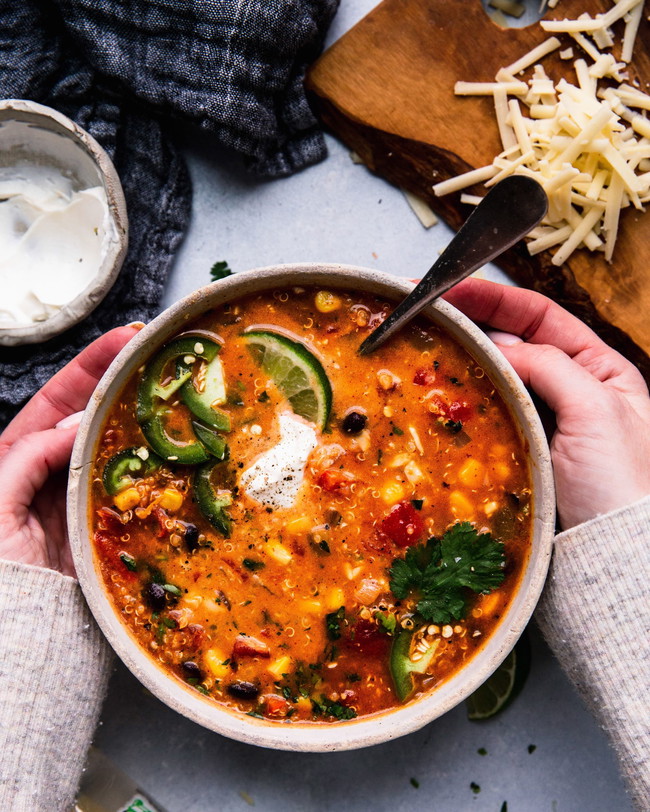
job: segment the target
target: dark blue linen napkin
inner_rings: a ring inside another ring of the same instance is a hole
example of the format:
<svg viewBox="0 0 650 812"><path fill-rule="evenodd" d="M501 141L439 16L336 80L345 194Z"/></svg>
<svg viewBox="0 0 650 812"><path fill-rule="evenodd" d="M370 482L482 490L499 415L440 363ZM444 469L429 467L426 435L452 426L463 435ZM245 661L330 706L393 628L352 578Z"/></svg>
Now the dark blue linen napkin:
<svg viewBox="0 0 650 812"><path fill-rule="evenodd" d="M252 172L265 177L285 176L324 158L324 140L307 102L303 87L304 70L320 51L324 36L339 0L20 0L0 0L0 94L5 98L27 98L52 106L76 121L100 142L114 161L125 192L130 228L130 248L118 281L100 306L81 324L43 344L0 349L0 427L10 419L20 406L80 349L109 328L137 320L149 321L158 311L164 282L190 218L191 188L183 159L165 129L170 119L181 120L212 133L220 143L239 152Z"/></svg>

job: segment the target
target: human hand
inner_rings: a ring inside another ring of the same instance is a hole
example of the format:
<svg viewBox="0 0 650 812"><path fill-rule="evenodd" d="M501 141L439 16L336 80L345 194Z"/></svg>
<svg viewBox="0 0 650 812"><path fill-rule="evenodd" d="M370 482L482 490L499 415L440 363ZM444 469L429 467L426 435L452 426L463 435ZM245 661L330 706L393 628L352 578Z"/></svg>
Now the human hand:
<svg viewBox="0 0 650 812"><path fill-rule="evenodd" d="M505 286L471 277L451 289L444 298L474 321L497 332L490 336L526 384L555 411L557 427L551 442L559 518L563 529L571 528L596 516L630 504L650 493L650 400L647 387L639 371L622 356L603 342L585 324L545 297L532 291Z"/></svg>
<svg viewBox="0 0 650 812"><path fill-rule="evenodd" d="M0 558L58 570L66 575L74 575L66 528L65 507L67 479L67 466L82 413L99 380L115 356L138 331L137 325L113 329L92 343L48 381L17 415L0 436Z"/></svg>

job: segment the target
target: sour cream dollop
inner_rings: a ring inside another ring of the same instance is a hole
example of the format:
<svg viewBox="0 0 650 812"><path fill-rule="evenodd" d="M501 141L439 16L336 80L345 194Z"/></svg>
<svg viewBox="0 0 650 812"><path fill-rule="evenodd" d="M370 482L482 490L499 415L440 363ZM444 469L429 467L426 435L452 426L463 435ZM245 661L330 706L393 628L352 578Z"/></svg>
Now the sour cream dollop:
<svg viewBox="0 0 650 812"><path fill-rule="evenodd" d="M75 191L71 180L57 167L25 163L0 169L0 328L19 327L46 320L84 291L98 273L114 228L110 215L105 192L100 186Z"/></svg>
<svg viewBox="0 0 650 812"><path fill-rule="evenodd" d="M303 481L307 459L319 442L314 427L297 417L292 413L286 412L279 415L280 440L277 444L266 451L249 467L241 473L239 484L248 496L263 504L277 509L290 507L294 504Z"/></svg>

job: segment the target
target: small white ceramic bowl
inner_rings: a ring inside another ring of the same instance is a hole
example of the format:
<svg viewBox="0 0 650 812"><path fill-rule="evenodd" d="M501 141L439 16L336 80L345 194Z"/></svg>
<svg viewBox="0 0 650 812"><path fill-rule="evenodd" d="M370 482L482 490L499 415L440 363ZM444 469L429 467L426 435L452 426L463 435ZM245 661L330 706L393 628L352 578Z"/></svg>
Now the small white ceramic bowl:
<svg viewBox="0 0 650 812"><path fill-rule="evenodd" d="M19 162L52 165L64 171L72 180L74 190L102 186L105 190L111 224L110 233L106 237L102 263L94 278L81 293L46 320L27 325L0 327L0 345L11 346L45 341L73 326L91 313L110 290L121 268L128 246L128 229L125 199L118 175L109 157L96 140L74 122L54 109L26 100L0 100L0 167L12 166Z"/></svg>
<svg viewBox="0 0 650 812"><path fill-rule="evenodd" d="M336 265L290 265L253 270L235 275L195 292L165 311L140 332L117 357L97 387L83 418L72 455L68 497L68 520L70 540L77 575L94 616L118 655L142 683L163 702L203 726L237 740L271 748L301 751L325 751L357 748L387 741L416 730L457 705L487 679L509 653L530 618L541 592L551 555L554 531L555 499L549 451L539 417L520 379L494 345L472 322L443 300L427 308L423 314L448 331L484 368L504 398L518 424L529 455L533 487L533 536L531 553L517 593L495 632L468 664L434 691L401 707L358 719L336 723L281 723L253 718L216 704L166 674L136 642L117 615L104 588L90 542L90 474L100 430L115 399L131 375L141 366L153 351L203 312L250 293L298 285L313 285L367 292L399 302L414 287L408 281L367 269Z"/></svg>

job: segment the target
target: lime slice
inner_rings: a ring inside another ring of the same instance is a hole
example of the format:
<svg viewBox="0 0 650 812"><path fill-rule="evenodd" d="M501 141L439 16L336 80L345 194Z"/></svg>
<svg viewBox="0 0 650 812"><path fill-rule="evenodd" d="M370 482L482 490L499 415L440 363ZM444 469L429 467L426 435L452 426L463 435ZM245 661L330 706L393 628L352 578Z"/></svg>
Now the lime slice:
<svg viewBox="0 0 650 812"><path fill-rule="evenodd" d="M466 701L468 719L472 721L482 721L492 718L506 708L519 693L524 685L530 669L530 645L525 631L515 647L497 669Z"/></svg>
<svg viewBox="0 0 650 812"><path fill-rule="evenodd" d="M290 403L296 414L316 424L322 429L326 427L330 412L332 400L332 392L330 383L320 361L302 344L294 341L281 334L263 330L253 330L242 335L254 360L273 381Z"/></svg>

